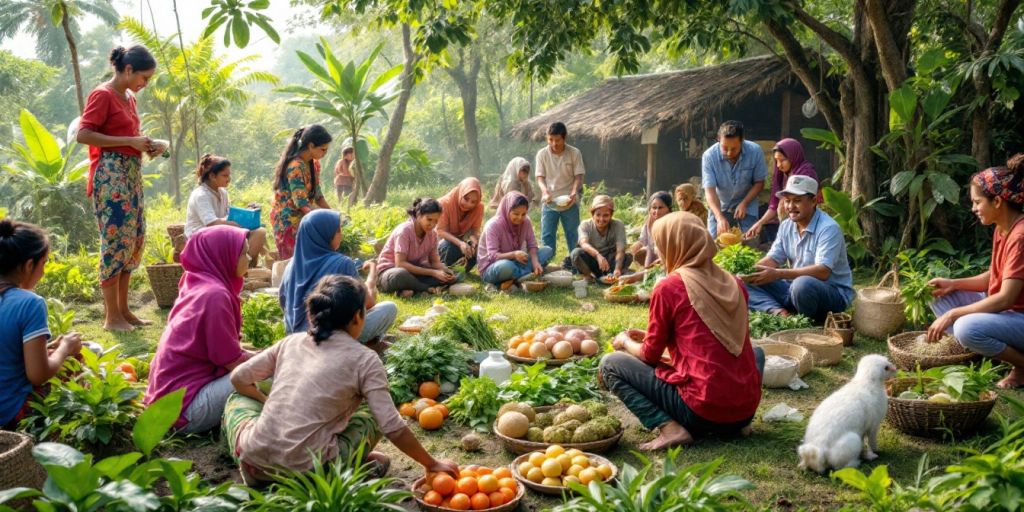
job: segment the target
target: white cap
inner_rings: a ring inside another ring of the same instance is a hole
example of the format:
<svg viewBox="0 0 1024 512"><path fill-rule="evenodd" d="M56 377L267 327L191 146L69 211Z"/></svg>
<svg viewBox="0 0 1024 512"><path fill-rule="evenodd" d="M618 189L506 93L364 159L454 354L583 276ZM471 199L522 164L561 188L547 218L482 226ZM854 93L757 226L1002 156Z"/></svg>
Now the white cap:
<svg viewBox="0 0 1024 512"><path fill-rule="evenodd" d="M794 195L809 195L816 196L818 191L818 182L814 179L808 176L800 175L793 175L788 178L786 188L776 193L776 197L782 198L785 194Z"/></svg>

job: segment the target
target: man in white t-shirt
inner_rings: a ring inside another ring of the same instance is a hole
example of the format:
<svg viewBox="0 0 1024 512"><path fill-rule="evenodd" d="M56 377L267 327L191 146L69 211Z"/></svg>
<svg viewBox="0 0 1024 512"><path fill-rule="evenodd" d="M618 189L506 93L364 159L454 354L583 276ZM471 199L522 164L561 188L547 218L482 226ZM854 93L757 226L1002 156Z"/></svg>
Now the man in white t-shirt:
<svg viewBox="0 0 1024 512"><path fill-rule="evenodd" d="M562 122L555 122L550 125L547 131L547 146L537 152L535 160L536 178L541 194L542 211L541 216L541 233L542 245L555 249L558 223L561 222L567 245L567 250L571 252L577 245L577 233L580 222L580 218L578 202L585 170L581 152L575 147L566 144L567 128Z"/></svg>

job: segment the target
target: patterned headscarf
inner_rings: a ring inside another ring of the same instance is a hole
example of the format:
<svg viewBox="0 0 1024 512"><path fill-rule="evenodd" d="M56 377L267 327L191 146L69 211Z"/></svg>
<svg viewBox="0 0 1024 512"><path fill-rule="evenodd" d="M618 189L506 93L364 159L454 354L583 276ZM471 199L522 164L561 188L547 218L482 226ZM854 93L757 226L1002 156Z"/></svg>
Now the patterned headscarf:
<svg viewBox="0 0 1024 512"><path fill-rule="evenodd" d="M1017 173L1007 167L991 167L975 174L973 179L974 183L980 187L987 194L994 197L998 196L1010 203L1018 205L1024 204L1024 182Z"/></svg>

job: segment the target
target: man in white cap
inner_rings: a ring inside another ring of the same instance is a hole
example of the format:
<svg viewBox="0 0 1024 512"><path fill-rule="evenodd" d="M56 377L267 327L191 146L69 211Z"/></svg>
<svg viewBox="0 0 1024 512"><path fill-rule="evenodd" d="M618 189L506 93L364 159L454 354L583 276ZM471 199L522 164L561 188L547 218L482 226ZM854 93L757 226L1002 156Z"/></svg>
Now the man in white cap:
<svg viewBox="0 0 1024 512"><path fill-rule="evenodd" d="M854 296L851 269L848 262L846 244L840 227L829 215L817 209L818 182L809 176L794 175L789 178L785 189L777 193L789 217L780 224L777 237L768 253L757 265L758 271L743 278L749 293L749 308L754 311L761 311L786 316L798 313L806 316L821 324L829 312L841 312L846 310Z"/></svg>

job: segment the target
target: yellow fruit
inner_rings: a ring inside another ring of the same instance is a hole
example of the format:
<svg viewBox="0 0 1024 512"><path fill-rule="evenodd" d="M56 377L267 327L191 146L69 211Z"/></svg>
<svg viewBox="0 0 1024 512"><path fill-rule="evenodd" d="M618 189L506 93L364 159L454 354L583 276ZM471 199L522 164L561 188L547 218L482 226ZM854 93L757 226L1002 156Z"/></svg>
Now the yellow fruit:
<svg viewBox="0 0 1024 512"><path fill-rule="evenodd" d="M602 476L602 480L607 480L611 478L613 474L613 468L608 464L600 464L596 469L598 473Z"/></svg>
<svg viewBox="0 0 1024 512"><path fill-rule="evenodd" d="M574 448L567 450L564 452L571 457L575 457L579 455L583 455L583 453L581 450Z"/></svg>
<svg viewBox="0 0 1024 512"><path fill-rule="evenodd" d="M590 467L590 459L584 455L579 455L571 458L571 464L580 466L584 468Z"/></svg>
<svg viewBox="0 0 1024 512"><path fill-rule="evenodd" d="M562 486L562 482L561 478L553 477L547 477L542 480L541 484L548 486Z"/></svg>
<svg viewBox="0 0 1024 512"><path fill-rule="evenodd" d="M536 467L530 469L526 477L530 481L535 483L539 483L545 478L544 474L540 468Z"/></svg>
<svg viewBox="0 0 1024 512"><path fill-rule="evenodd" d="M544 343L540 342L534 342L530 345L529 352L531 357L537 359L550 357L549 352Z"/></svg>
<svg viewBox="0 0 1024 512"><path fill-rule="evenodd" d="M580 472L578 476L580 481L583 485L588 485L592 481L600 478L600 474L593 468L586 468Z"/></svg>
<svg viewBox="0 0 1024 512"><path fill-rule="evenodd" d="M528 343L521 343L516 349L516 356L524 358L530 358L530 349L531 345Z"/></svg>
<svg viewBox="0 0 1024 512"><path fill-rule="evenodd" d="M522 462L518 467L518 473L524 476L528 474L530 470L536 467L535 465L529 462Z"/></svg>
<svg viewBox="0 0 1024 512"><path fill-rule="evenodd" d="M545 477L557 477L561 476L563 470L561 465L557 459L548 459L544 461L541 467L542 472Z"/></svg>
<svg viewBox="0 0 1024 512"><path fill-rule="evenodd" d="M556 457L565 453L565 449L561 446L556 444L554 445L550 445L546 450L546 454L548 458Z"/></svg>
<svg viewBox="0 0 1024 512"><path fill-rule="evenodd" d="M544 462L546 458L543 452L532 452L528 458L529 463L536 467L540 467Z"/></svg>
<svg viewBox="0 0 1024 512"><path fill-rule="evenodd" d="M567 475L572 476L578 476L580 472L584 469L582 466L576 465L571 465L566 472Z"/></svg>
<svg viewBox="0 0 1024 512"><path fill-rule="evenodd" d="M561 466L563 472L567 471L572 464L572 458L564 453L555 458Z"/></svg>
<svg viewBox="0 0 1024 512"><path fill-rule="evenodd" d="M581 483L580 479L576 476L571 475L563 477L562 482L563 482L563 486L568 487L570 482Z"/></svg>

